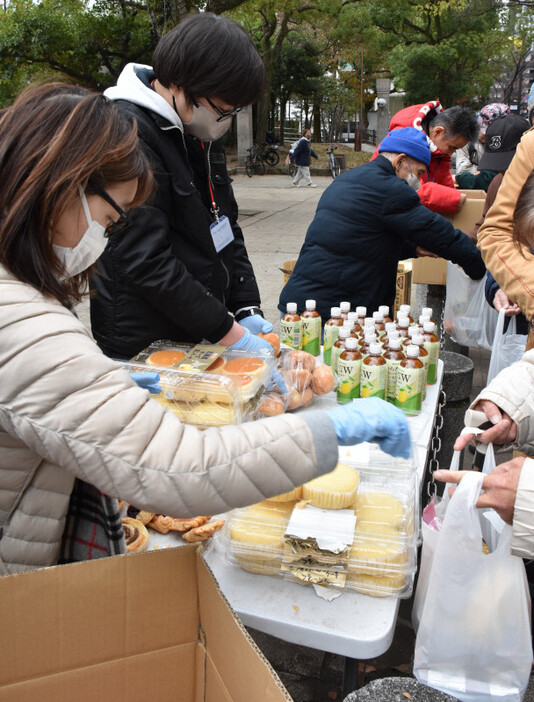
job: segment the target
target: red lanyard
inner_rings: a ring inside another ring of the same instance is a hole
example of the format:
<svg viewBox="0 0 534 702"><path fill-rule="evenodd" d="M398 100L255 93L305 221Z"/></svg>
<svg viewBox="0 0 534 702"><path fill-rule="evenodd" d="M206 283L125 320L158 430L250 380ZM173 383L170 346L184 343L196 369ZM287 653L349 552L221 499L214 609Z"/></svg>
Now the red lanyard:
<svg viewBox="0 0 534 702"><path fill-rule="evenodd" d="M219 222L218 209L216 204L212 187L211 178L211 169L209 159L209 153L208 156L208 183L211 200L212 207L211 212L214 216L217 222ZM205 146L203 141L200 141L201 145L205 152Z"/></svg>

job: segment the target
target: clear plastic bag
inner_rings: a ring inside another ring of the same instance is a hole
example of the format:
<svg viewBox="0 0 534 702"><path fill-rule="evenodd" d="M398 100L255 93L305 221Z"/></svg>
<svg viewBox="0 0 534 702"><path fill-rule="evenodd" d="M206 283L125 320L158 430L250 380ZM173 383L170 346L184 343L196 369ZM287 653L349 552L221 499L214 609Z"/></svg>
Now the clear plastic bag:
<svg viewBox="0 0 534 702"><path fill-rule="evenodd" d="M480 280L473 280L467 276L463 270L456 265L448 261L447 268L446 299L444 313L444 328L454 341L464 346L491 349L494 337L498 318L498 314L487 302L485 298L485 276Z"/></svg>
<svg viewBox="0 0 534 702"><path fill-rule="evenodd" d="M505 312L502 308L498 314L498 320L495 333L490 363L488 371L487 383L489 383L499 372L513 363L520 360L525 352L527 339L527 335L523 335L517 334L516 327L516 316L512 317L505 333L504 329L505 317Z"/></svg>
<svg viewBox="0 0 534 702"><path fill-rule="evenodd" d="M419 622L415 648L414 675L421 682L458 698L464 702L520 702L528 686L532 662L530 630L530 600L524 567L520 558L510 555L512 528L505 524L493 551L487 554L483 549L481 522L485 516L475 507L484 474L473 471L465 476L449 501L442 524L437 536L424 594L419 601Z"/></svg>

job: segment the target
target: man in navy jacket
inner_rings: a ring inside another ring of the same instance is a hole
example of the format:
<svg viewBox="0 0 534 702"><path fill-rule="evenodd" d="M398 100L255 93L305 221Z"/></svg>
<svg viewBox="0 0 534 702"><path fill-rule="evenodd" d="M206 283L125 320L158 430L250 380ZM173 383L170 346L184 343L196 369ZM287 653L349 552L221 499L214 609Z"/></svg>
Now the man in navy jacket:
<svg viewBox="0 0 534 702"><path fill-rule="evenodd" d="M307 186L316 187L312 182L309 168L311 161L311 156L318 160L317 155L311 147L311 133L310 129L305 129L302 136L294 150L290 155L290 160L297 165L297 172L293 180L293 185L298 186L299 181L303 178L305 179Z"/></svg>
<svg viewBox="0 0 534 702"><path fill-rule="evenodd" d="M330 316L330 308L343 300L351 301L352 308L363 304L371 313L381 304L394 306L397 266L399 260L431 252L460 265L471 278L478 279L484 277L485 269L480 253L468 236L453 227L451 223L422 204L416 192L420 177L430 163L430 151L425 134L412 127L394 130L379 146L380 155L371 162L342 174L326 189L319 202L314 219L309 227L294 272L280 295L278 310L285 312L287 302L296 302L299 311L305 310L305 299L315 299L318 312L324 320Z"/></svg>

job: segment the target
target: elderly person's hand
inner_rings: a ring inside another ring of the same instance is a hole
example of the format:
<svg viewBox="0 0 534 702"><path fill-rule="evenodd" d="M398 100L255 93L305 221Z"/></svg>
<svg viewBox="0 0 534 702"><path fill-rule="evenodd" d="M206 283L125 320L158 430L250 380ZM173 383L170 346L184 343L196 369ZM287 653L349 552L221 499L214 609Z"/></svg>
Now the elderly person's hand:
<svg viewBox="0 0 534 702"><path fill-rule="evenodd" d="M512 524L516 497L519 480L525 459L523 456L497 466L489 475L484 476L482 486L484 493L479 496L476 506L482 508L493 508L506 523ZM447 483L458 484L468 471L457 471L439 470L434 473L434 479ZM451 488L451 493L456 489Z"/></svg>
<svg viewBox="0 0 534 702"><path fill-rule="evenodd" d="M491 443L500 445L514 442L517 436L517 427L513 420L495 404L488 400L482 400L473 408L484 413L493 426L476 437L477 441L487 444ZM458 437L454 446L454 450L461 450L475 437L475 433L467 433Z"/></svg>
<svg viewBox="0 0 534 702"><path fill-rule="evenodd" d="M502 309L504 309L507 316L518 315L521 311L519 307L516 303L513 303L503 290L499 288L496 293L493 302L493 306L498 313Z"/></svg>

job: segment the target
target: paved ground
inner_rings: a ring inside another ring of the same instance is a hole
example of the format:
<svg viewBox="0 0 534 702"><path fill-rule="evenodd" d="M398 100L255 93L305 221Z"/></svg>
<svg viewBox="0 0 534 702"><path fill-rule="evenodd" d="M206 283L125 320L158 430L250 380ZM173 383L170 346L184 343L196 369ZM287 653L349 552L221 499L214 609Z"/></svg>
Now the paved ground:
<svg viewBox="0 0 534 702"><path fill-rule="evenodd" d="M322 193L332 180L326 177L313 177L317 187L294 187L287 176L255 176L251 178L238 175L234 177L234 187L241 213L240 219L250 257L256 272L266 317L278 325L277 303L283 280L281 271L284 261L295 259L303 242L307 227L312 220L317 203ZM251 631L258 644L279 674L295 702L324 702L342 699L343 658L320 651L286 643L259 632ZM414 647L414 636L410 621L411 611L411 599L402 602L395 638L389 651L377 659L366 661L361 667L367 682L377 678L411 674L411 665ZM475 363L474 394L484 386L490 352L476 351L472 356ZM87 303L79 308L80 317L88 324ZM526 697L526 702L534 702L534 686L532 682ZM416 298L414 289L412 299Z"/></svg>

